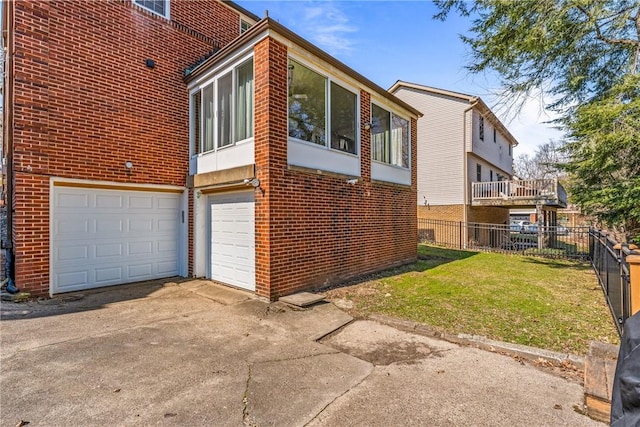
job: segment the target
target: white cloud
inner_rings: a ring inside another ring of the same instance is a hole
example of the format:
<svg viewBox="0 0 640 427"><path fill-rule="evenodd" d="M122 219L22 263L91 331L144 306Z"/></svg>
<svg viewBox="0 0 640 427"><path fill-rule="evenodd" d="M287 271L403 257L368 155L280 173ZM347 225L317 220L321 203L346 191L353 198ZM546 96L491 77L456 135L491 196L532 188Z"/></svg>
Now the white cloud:
<svg viewBox="0 0 640 427"><path fill-rule="evenodd" d="M348 54L353 51L355 43L348 35L357 31L357 27L350 23L347 14L342 10L334 2L321 2L304 8L303 16L303 20L297 22L298 30L314 43L332 55Z"/></svg>

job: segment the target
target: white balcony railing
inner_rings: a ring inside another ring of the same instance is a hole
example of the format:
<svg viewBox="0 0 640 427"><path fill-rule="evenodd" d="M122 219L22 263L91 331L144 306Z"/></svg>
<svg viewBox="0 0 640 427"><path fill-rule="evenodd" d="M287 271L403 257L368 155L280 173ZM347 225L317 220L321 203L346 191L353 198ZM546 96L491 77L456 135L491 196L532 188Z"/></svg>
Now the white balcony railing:
<svg viewBox="0 0 640 427"><path fill-rule="evenodd" d="M472 183L472 203L485 204L483 202L502 201L506 204L512 204L517 205L519 201L525 204L538 203L566 206L567 202L567 195L565 189L558 183L557 179L540 179L538 180L523 180L480 182L476 182Z"/></svg>

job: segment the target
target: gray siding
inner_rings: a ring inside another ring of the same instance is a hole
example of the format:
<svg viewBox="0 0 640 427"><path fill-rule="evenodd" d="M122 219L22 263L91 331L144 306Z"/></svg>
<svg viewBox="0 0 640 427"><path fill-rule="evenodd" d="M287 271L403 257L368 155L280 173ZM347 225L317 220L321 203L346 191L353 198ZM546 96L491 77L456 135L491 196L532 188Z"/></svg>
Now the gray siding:
<svg viewBox="0 0 640 427"><path fill-rule="evenodd" d="M493 133L495 126L486 116L484 119L484 140L480 140L479 135L479 129L480 115L477 111L473 111L473 153L494 165L494 169L501 169L503 174L512 175L512 158L509 154L509 148L507 140L500 132L496 132L496 143L493 142Z"/></svg>
<svg viewBox="0 0 640 427"><path fill-rule="evenodd" d="M399 98L411 105L425 115L418 120L417 185L417 205L425 205L425 200L431 205L448 205L464 203L464 155L465 149L463 145L464 129L464 110L469 107L469 103L463 100L436 94L427 94L421 91L401 86L394 94ZM468 134L467 140L471 139Z"/></svg>

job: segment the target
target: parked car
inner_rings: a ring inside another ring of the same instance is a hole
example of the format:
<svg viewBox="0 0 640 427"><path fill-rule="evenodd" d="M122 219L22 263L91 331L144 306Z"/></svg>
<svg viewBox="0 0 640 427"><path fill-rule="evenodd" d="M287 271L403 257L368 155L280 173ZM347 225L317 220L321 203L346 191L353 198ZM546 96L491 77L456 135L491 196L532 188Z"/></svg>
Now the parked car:
<svg viewBox="0 0 640 427"><path fill-rule="evenodd" d="M538 233L538 229L539 227L537 223L527 223L529 224L523 226L522 234L523 233L532 234L536 234Z"/></svg>
<svg viewBox="0 0 640 427"><path fill-rule="evenodd" d="M557 235L567 235L569 234L569 230L567 227L559 225L559 226L556 227L556 231Z"/></svg>
<svg viewBox="0 0 640 427"><path fill-rule="evenodd" d="M532 224L528 221L512 221L510 224L510 231L516 233L525 233L527 228Z"/></svg>

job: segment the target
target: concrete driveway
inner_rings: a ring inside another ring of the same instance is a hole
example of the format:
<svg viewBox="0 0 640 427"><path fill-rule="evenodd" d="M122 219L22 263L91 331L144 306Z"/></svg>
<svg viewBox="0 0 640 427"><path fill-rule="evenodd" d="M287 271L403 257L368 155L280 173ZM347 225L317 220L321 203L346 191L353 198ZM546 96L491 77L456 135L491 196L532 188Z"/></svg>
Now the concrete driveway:
<svg viewBox="0 0 640 427"><path fill-rule="evenodd" d="M332 304L320 304L302 311L282 304L263 301L245 293L197 280L178 282L154 282L85 293L81 298L70 294L47 302L21 304L1 303L0 425L14 427L23 421L32 426L167 425L214 426L381 426L402 425L447 426L603 426L573 410L582 407L582 386L500 355L404 332L372 321L355 321Z"/></svg>

